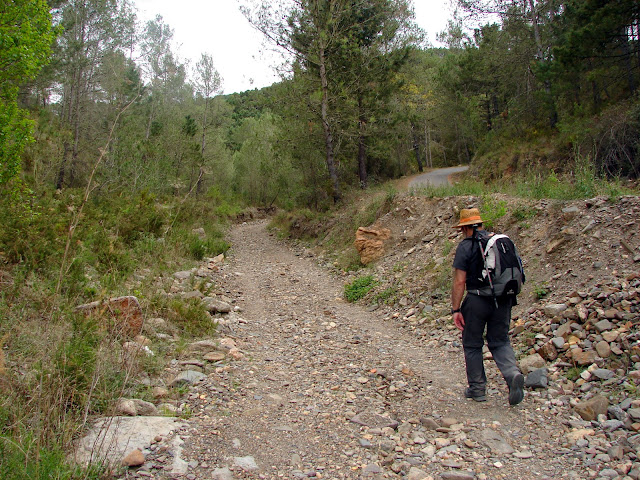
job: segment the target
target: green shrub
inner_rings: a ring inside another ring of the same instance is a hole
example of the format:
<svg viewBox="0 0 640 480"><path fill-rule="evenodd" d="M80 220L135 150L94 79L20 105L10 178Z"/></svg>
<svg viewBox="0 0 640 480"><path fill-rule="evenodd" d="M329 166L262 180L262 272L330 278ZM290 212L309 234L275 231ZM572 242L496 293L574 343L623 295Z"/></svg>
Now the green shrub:
<svg viewBox="0 0 640 480"><path fill-rule="evenodd" d="M576 366L572 367L567 371L566 378L571 381L575 381L579 378L580 378L581 373L587 369L587 367L581 366Z"/></svg>
<svg viewBox="0 0 640 480"><path fill-rule="evenodd" d="M213 335L216 330L216 325L212 320L203 303L198 299L191 299L187 300L179 299L174 299L169 302L166 311L168 317L180 330L188 335L196 337L200 336Z"/></svg>
<svg viewBox="0 0 640 480"><path fill-rule="evenodd" d="M223 239L217 238L212 238L202 239L196 236L190 236L188 243L188 249L190 257L196 260L201 260L207 256L216 256L227 251L231 245Z"/></svg>
<svg viewBox="0 0 640 480"><path fill-rule="evenodd" d="M350 302L354 302L364 297L378 282L374 279L373 275L369 275L361 277L354 280L352 283L345 285L344 290L344 294L346 299Z"/></svg>
<svg viewBox="0 0 640 480"><path fill-rule="evenodd" d="M390 287L377 294L374 298L374 302L381 303L390 304L394 302L397 295L397 289Z"/></svg>
<svg viewBox="0 0 640 480"><path fill-rule="evenodd" d="M535 208L527 205L520 205L514 209L511 214L514 219L518 222L531 219L538 215L539 211Z"/></svg>
<svg viewBox="0 0 640 480"><path fill-rule="evenodd" d="M533 292L535 297L539 300L544 298L545 297L549 294L549 291L548 286L546 281L543 281L543 282L535 284Z"/></svg>
<svg viewBox="0 0 640 480"><path fill-rule="evenodd" d="M444 243L442 251L442 255L446 258L453 249L455 245L453 242L451 242L448 238L444 240Z"/></svg>
<svg viewBox="0 0 640 480"><path fill-rule="evenodd" d="M482 218L484 222L484 226L488 231L495 227L495 222L506 215L507 211L507 203L503 200L497 200L493 197L486 195L482 197L480 209L482 214Z"/></svg>

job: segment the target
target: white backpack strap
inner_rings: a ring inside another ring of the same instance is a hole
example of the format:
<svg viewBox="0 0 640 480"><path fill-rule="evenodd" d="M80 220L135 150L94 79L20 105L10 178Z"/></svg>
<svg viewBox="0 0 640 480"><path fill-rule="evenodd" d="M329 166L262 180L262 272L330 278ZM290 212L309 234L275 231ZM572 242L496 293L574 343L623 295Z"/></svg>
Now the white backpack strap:
<svg viewBox="0 0 640 480"><path fill-rule="evenodd" d="M489 238L485 249L483 253L484 257L486 257L487 256L489 251L494 244L498 239L504 238L508 238L508 236L503 234L494 234Z"/></svg>

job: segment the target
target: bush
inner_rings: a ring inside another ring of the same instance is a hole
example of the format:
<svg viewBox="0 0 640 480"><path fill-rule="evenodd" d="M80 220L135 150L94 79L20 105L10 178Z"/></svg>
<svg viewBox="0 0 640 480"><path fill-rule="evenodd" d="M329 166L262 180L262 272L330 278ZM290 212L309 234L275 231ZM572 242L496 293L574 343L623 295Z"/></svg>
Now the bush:
<svg viewBox="0 0 640 480"><path fill-rule="evenodd" d="M216 256L227 251L231 245L223 239L217 238L202 239L196 236L191 236L188 241L188 250L191 257L196 260L201 260L207 256Z"/></svg>
<svg viewBox="0 0 640 480"><path fill-rule="evenodd" d="M344 294L346 299L350 302L354 302L362 298L372 289L376 286L378 282L374 279L373 275L369 275L361 277L354 280L352 283L345 285L344 290Z"/></svg>
<svg viewBox="0 0 640 480"><path fill-rule="evenodd" d="M167 316L182 332L195 337L205 336L214 334L216 330L216 325L212 320L203 303L198 299L191 299L187 300L179 299L172 299L166 307L165 311Z"/></svg>

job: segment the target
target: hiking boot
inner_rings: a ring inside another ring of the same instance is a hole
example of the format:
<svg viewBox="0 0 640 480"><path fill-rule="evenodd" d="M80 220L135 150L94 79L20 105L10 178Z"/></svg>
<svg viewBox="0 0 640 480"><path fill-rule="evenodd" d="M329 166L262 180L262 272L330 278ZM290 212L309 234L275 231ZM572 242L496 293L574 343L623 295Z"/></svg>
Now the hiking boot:
<svg viewBox="0 0 640 480"><path fill-rule="evenodd" d="M516 405L520 403L524 398L524 388L525 378L522 373L517 373L511 380L509 387L509 397L508 397L510 405Z"/></svg>
<svg viewBox="0 0 640 480"><path fill-rule="evenodd" d="M470 388L466 388L464 392L464 394L465 398L469 398L472 399L477 402L485 402L487 397L483 394L477 394L472 392Z"/></svg>

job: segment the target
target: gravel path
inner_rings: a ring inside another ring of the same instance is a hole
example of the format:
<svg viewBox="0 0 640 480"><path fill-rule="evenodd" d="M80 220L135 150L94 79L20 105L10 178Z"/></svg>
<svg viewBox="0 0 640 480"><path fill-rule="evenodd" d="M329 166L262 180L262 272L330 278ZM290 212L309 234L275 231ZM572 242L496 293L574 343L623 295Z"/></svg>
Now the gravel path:
<svg viewBox="0 0 640 480"><path fill-rule="evenodd" d="M304 251L294 252L267 231L265 221L237 225L231 233L233 248L228 262L219 276L228 296L235 300L241 319L230 332L245 357L218 369L189 393L190 427L183 435L183 458L190 464L188 479L281 478L353 479L364 478L541 479L595 478L577 449L566 440L562 411L549 407L547 398L531 391L518 407L508 407L505 385L492 362L487 362L490 387L486 404L463 399L464 366L461 348L455 343L425 342L381 310L371 311L342 300L343 282L320 267Z"/></svg>
<svg viewBox="0 0 640 480"><path fill-rule="evenodd" d="M449 178L450 175L467 171L470 168L467 166L461 166L457 167L441 168L419 175L415 176L408 182L408 188L414 188L429 185L438 186L447 185L450 183Z"/></svg>

